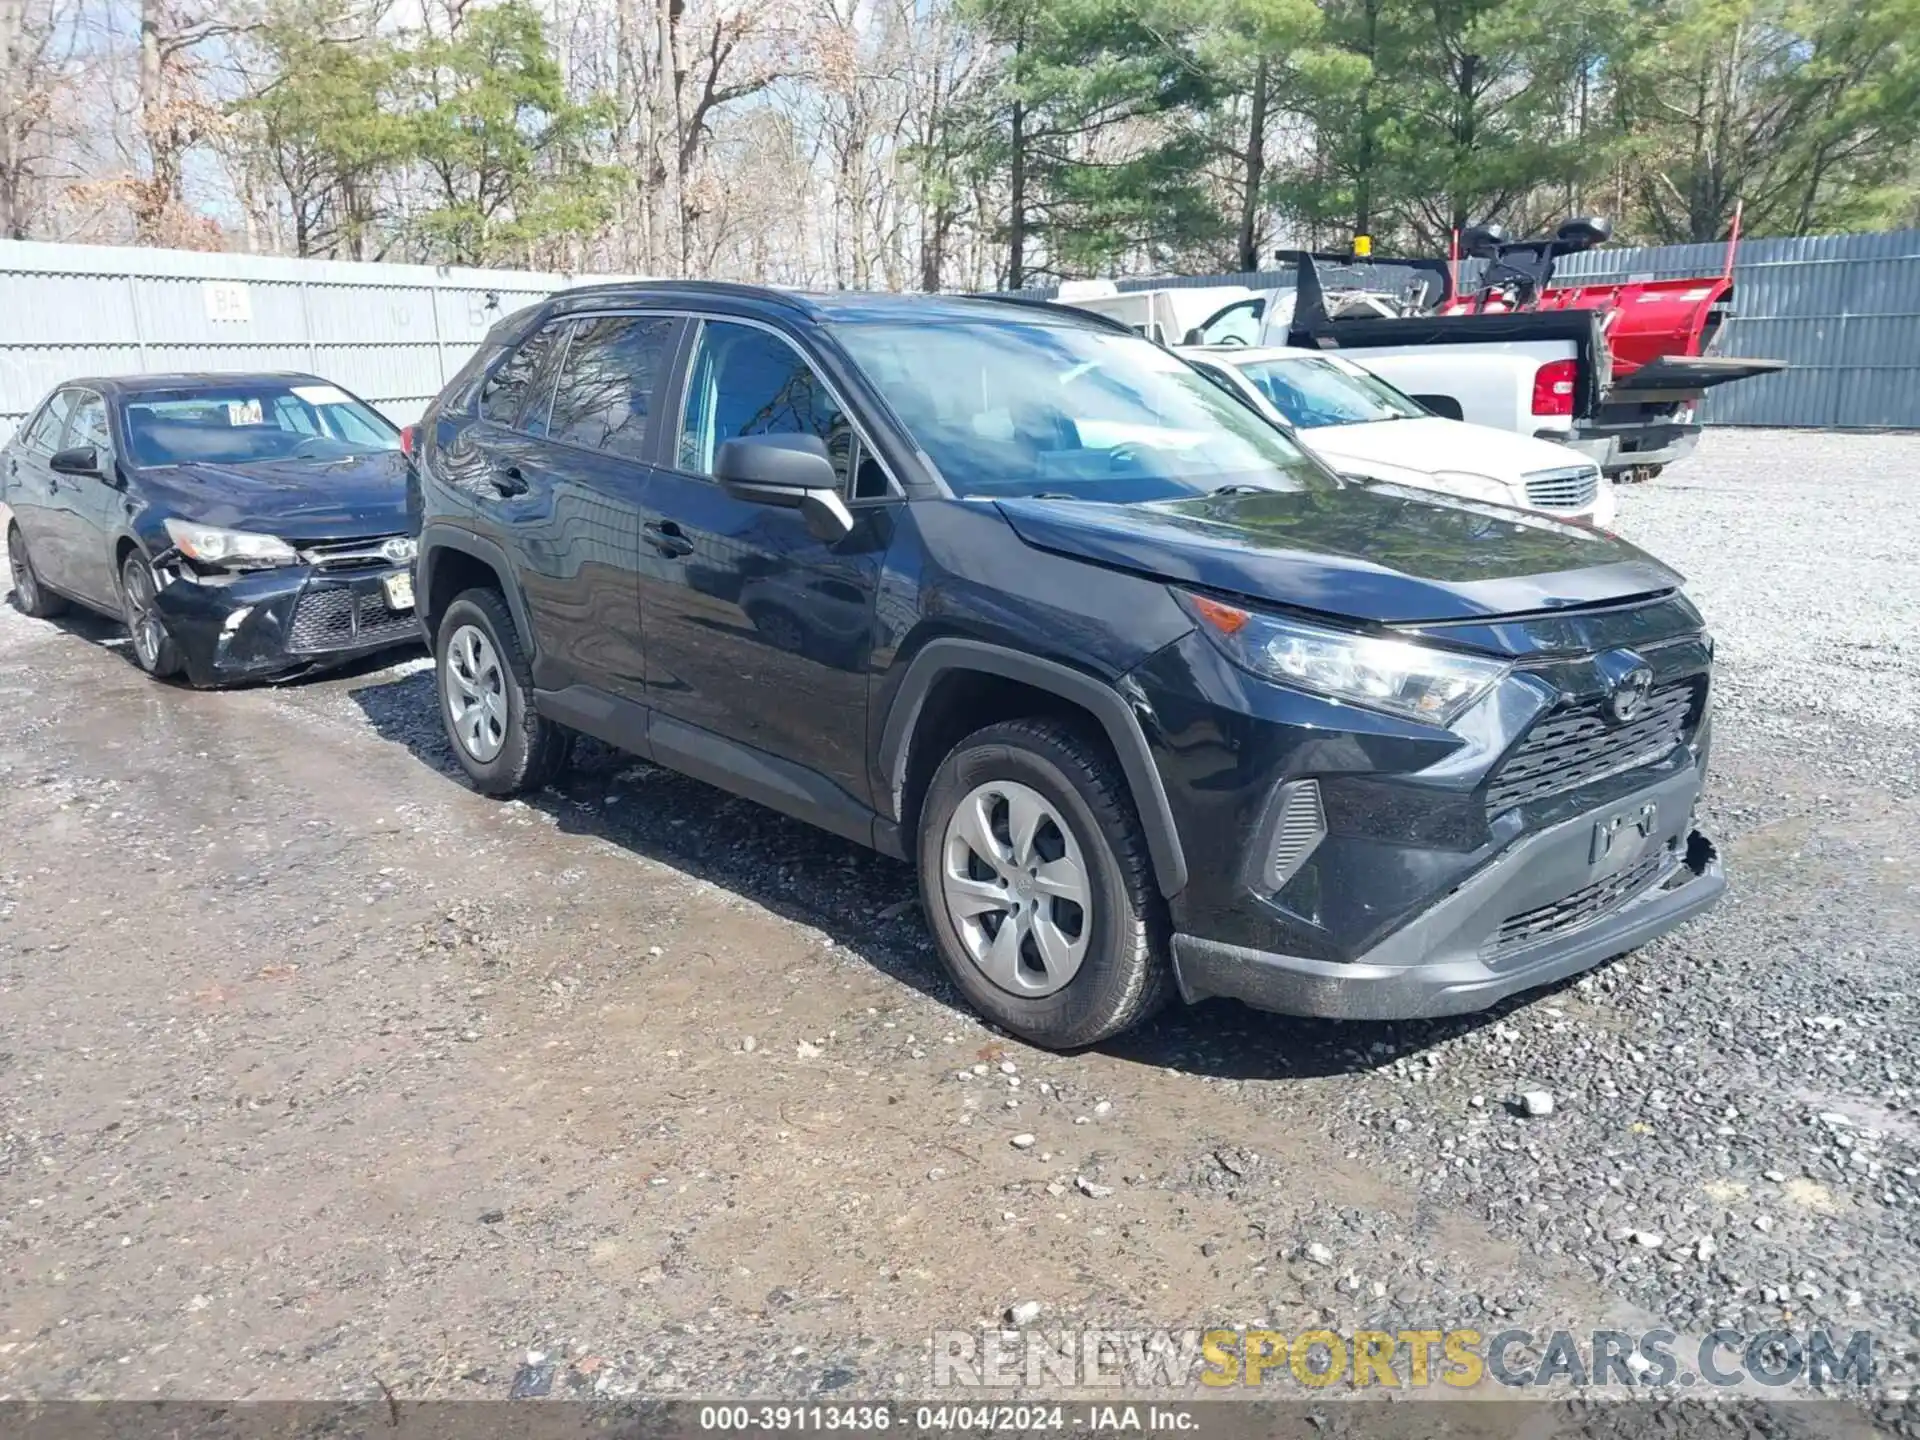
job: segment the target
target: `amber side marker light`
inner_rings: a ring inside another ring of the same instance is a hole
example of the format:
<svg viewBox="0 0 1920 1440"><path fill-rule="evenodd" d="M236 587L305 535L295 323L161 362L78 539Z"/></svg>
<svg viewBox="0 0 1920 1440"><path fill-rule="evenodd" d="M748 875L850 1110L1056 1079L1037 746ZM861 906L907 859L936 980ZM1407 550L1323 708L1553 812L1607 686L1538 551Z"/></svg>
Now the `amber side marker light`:
<svg viewBox="0 0 1920 1440"><path fill-rule="evenodd" d="M1252 617L1247 611L1204 596L1190 595L1190 602L1197 613L1223 635L1234 635L1246 626Z"/></svg>

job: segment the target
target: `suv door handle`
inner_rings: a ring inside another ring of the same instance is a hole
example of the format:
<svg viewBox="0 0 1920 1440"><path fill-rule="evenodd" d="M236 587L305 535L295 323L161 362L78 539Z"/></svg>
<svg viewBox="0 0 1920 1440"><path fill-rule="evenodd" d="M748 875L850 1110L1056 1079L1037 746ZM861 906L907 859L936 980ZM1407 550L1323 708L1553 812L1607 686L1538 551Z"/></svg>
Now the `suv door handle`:
<svg viewBox="0 0 1920 1440"><path fill-rule="evenodd" d="M693 553L695 548L676 522L670 521L648 522L642 528L645 538L659 553L668 558L682 558Z"/></svg>
<svg viewBox="0 0 1920 1440"><path fill-rule="evenodd" d="M493 485L504 496L514 496L526 493L530 487L517 463L492 470L490 478Z"/></svg>

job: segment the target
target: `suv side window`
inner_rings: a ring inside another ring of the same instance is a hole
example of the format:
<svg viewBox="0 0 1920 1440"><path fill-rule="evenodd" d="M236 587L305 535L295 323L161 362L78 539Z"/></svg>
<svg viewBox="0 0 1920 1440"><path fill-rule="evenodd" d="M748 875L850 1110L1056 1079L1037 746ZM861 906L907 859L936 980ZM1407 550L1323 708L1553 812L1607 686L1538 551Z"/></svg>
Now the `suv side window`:
<svg viewBox="0 0 1920 1440"><path fill-rule="evenodd" d="M679 321L670 317L625 315L602 317L578 322L567 348L555 391L547 437L639 460L644 459L654 399L660 381L671 368Z"/></svg>
<svg viewBox="0 0 1920 1440"><path fill-rule="evenodd" d="M536 375L563 332L566 321L554 321L543 327L528 338L495 369L482 391L480 399L480 411L483 418L505 425L514 425L526 403Z"/></svg>
<svg viewBox="0 0 1920 1440"><path fill-rule="evenodd" d="M821 439L845 488L850 469L880 475L876 464L857 462L858 441L847 416L802 355L781 337L753 326L709 320L702 325L699 343L691 364L678 447L678 468L689 473L710 476L718 446L726 440L750 435L811 434Z"/></svg>
<svg viewBox="0 0 1920 1440"><path fill-rule="evenodd" d="M64 389L57 392L47 401L26 431L23 442L26 448L43 457L52 455L60 446L60 438L77 394L74 390Z"/></svg>

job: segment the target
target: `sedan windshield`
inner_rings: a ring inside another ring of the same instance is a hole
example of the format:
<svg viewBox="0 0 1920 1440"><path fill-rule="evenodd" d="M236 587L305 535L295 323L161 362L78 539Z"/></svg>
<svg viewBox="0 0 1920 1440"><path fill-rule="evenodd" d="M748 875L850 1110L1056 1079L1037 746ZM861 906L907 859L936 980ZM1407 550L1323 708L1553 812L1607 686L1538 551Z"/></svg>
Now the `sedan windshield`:
<svg viewBox="0 0 1920 1440"><path fill-rule="evenodd" d="M1386 382L1356 366L1330 358L1302 357L1237 363L1236 367L1292 425L1301 430L1422 417L1429 412Z"/></svg>
<svg viewBox="0 0 1920 1440"><path fill-rule="evenodd" d="M189 389L136 392L123 401L126 428L134 462L142 466L165 466L203 462L234 464L281 459L334 459L400 449L399 431L383 417L335 386L323 383L239 382Z"/></svg>
<svg viewBox="0 0 1920 1440"><path fill-rule="evenodd" d="M1334 487L1341 483L1271 423L1234 400L1178 358L1144 339L1075 325L1013 319L924 324L858 320L836 326L836 334L958 496L1059 495L1077 499L1128 502L1193 496L1235 486L1272 490Z"/></svg>

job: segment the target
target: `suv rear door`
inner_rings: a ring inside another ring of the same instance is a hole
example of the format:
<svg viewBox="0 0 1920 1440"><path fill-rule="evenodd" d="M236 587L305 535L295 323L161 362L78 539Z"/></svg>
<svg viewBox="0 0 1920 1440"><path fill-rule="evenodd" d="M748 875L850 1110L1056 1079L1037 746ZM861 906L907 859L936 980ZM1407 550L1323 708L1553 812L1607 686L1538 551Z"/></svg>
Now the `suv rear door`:
<svg viewBox="0 0 1920 1440"><path fill-rule="evenodd" d="M673 452L648 490L641 563L653 745L658 757L692 773L747 765L758 783L756 797L845 833L860 834L854 812L867 804L870 790L865 748L868 677L877 582L890 528L888 501L895 491L882 466L867 450L846 408L792 341L770 328L740 320L701 320L690 342ZM800 512L735 501L711 477L715 451L725 439L754 434L814 434L823 441L843 482L856 527L844 540L828 545L810 534ZM831 792L810 779L706 738L715 735L787 761L831 782ZM740 789L737 777L707 776Z"/></svg>
<svg viewBox="0 0 1920 1440"><path fill-rule="evenodd" d="M479 507L513 556L536 641L536 685L545 691L583 685L638 703L644 699L643 646L634 566L640 549L641 501L658 443L655 396L670 375L683 321L659 315L611 314L564 319L543 327L502 363L482 394L474 439L485 458L484 485L476 486Z"/></svg>

